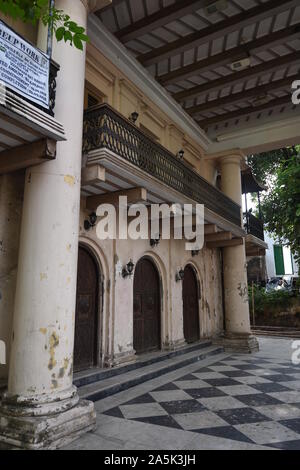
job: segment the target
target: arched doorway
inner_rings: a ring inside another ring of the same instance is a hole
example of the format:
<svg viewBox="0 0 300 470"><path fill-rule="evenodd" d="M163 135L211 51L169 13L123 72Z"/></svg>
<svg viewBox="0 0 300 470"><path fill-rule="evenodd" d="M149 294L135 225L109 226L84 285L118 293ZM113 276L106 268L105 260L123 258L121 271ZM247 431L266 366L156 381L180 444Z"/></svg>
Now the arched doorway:
<svg viewBox="0 0 300 470"><path fill-rule="evenodd" d="M98 328L99 292L99 272L97 262L89 251L84 246L79 246L78 263L77 288L76 303L75 328L74 357L74 370L76 371L92 367L97 364Z"/></svg>
<svg viewBox="0 0 300 470"><path fill-rule="evenodd" d="M199 340L200 335L199 332L199 304L198 285L196 275L194 270L191 265L187 265L184 270L183 291L183 316L184 336L185 340L189 343Z"/></svg>
<svg viewBox="0 0 300 470"><path fill-rule="evenodd" d="M149 258L142 258L136 265L134 279L134 298L133 321L133 341L135 351L139 354L152 351L159 350L161 346L160 329L160 285L159 276L156 268Z"/></svg>

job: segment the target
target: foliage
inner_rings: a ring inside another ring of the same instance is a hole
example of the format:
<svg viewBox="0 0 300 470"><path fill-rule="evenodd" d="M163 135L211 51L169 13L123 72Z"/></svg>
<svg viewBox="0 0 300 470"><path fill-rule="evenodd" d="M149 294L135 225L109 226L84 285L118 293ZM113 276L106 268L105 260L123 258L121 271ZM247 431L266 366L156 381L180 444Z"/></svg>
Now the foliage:
<svg viewBox="0 0 300 470"><path fill-rule="evenodd" d="M70 18L70 16L54 7L49 8L49 0L0 0L0 11L14 19L19 19L24 22L30 22L34 24L41 19L44 25L50 27L55 36L58 41L64 40L66 43L68 41L78 49L83 50L83 43L89 40L85 32L85 28L80 26Z"/></svg>
<svg viewBox="0 0 300 470"><path fill-rule="evenodd" d="M300 259L300 156L295 156L281 163L277 171L276 182L271 192L264 197L262 204L262 212L266 225L267 230L271 233L275 233L278 238L283 244L288 241L292 251L295 255L299 263Z"/></svg>
<svg viewBox="0 0 300 470"><path fill-rule="evenodd" d="M290 306L292 302L292 297L290 292L282 290L267 292L264 288L254 285L254 305L256 314L262 314L266 311L273 311L277 310L281 308L286 308ZM250 312L252 312L252 288L253 287L249 286L249 302Z"/></svg>
<svg viewBox="0 0 300 470"><path fill-rule="evenodd" d="M297 153L300 148L297 147L292 149L284 149L259 155L255 155L249 158L249 164L258 178L265 181L272 175L272 179L269 183L269 190L267 194L262 197L261 208L264 222L267 230L275 235L282 244L289 244L296 258L296 261L300 262L300 155Z"/></svg>
<svg viewBox="0 0 300 470"><path fill-rule="evenodd" d="M280 166L282 162L289 158L293 150L285 148L269 152L265 152L260 154L256 154L248 157L248 163L252 170L254 175L261 183L266 184L268 181L270 175L274 175L277 170Z"/></svg>

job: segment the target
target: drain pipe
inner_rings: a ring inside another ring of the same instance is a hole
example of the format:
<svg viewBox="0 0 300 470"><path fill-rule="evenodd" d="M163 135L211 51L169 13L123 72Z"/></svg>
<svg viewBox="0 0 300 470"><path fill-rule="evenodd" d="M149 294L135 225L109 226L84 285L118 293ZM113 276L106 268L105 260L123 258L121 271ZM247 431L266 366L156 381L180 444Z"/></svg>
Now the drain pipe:
<svg viewBox="0 0 300 470"><path fill-rule="evenodd" d="M48 26L47 45L47 54L51 59L52 55L53 39L53 37L52 20L51 20L49 25ZM50 18L54 17L53 16L53 11L55 3L55 0L50 0L49 2L49 6Z"/></svg>

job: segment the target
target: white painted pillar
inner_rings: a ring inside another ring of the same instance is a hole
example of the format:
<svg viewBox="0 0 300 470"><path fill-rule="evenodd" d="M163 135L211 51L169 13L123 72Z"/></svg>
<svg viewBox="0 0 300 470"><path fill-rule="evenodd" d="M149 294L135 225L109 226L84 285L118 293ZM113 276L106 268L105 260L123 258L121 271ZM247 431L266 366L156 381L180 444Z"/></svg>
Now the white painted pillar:
<svg viewBox="0 0 300 470"><path fill-rule="evenodd" d="M225 310L227 349L234 349L249 352L258 348L258 344L255 337L251 336L248 296L247 269L245 250L245 243L242 245L223 248L224 278L224 290ZM237 203L242 206L241 169L241 162L243 157L239 154L234 154L220 159L222 191Z"/></svg>
<svg viewBox="0 0 300 470"><path fill-rule="evenodd" d="M6 383L8 375L8 368L10 344L11 338L14 301L16 285L19 243L24 187L24 172L21 171L10 174L0 175L0 340L5 341L7 355L5 364L0 364L0 387L2 381Z"/></svg>
<svg viewBox="0 0 300 470"><path fill-rule="evenodd" d="M73 375L73 354L77 269L79 218L81 161L85 67L85 53L78 50L63 41L57 43L54 39L53 48L53 59L61 66L57 81L55 117L64 125L67 141L57 144L57 159L26 170L25 188L14 315L12 344L10 361L8 390L3 399L2 409L4 413L25 416L49 416L76 407L79 400L76 388L72 385ZM71 18L82 26L86 26L87 18L87 2L79 0L56 0L56 7L70 14ZM79 414L84 412L89 415L81 426L87 428L94 418L91 404L86 405L86 410L77 410L76 419L80 420ZM43 440L43 436L36 437L40 430L33 428L32 433L34 441ZM0 442L5 433L0 425ZM24 439L20 435L14 439L18 443ZM68 434L72 432L69 421ZM55 439L55 431L52 436L47 439ZM72 421L70 415L66 420Z"/></svg>

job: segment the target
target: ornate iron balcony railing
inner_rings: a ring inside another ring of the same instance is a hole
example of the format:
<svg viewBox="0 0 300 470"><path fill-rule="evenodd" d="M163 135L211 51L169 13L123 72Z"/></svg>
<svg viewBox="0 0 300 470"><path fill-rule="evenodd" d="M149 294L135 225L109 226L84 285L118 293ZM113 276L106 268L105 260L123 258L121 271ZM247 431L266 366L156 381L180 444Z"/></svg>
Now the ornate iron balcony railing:
<svg viewBox="0 0 300 470"><path fill-rule="evenodd" d="M87 153L92 150L106 148L110 150L171 188L180 192L197 203L204 204L207 208L236 225L241 226L241 207L208 182L188 166L184 161L180 160L165 148L153 140L132 123L107 104L103 104L89 109L85 112L84 119L83 152Z"/></svg>
<svg viewBox="0 0 300 470"><path fill-rule="evenodd" d="M243 214L244 218L244 227L247 233L256 237L263 241L264 241L264 225L262 220L254 216L249 212L246 212Z"/></svg>
<svg viewBox="0 0 300 470"><path fill-rule="evenodd" d="M13 92L13 93L21 98L26 101L30 103L34 106L50 115L50 116L54 117L54 112L56 96L56 81L57 75L60 69L60 67L57 63L52 60L50 61L49 82L49 108L47 109L41 106L27 98L22 96L18 93L16 91L12 91L8 86L7 89Z"/></svg>

